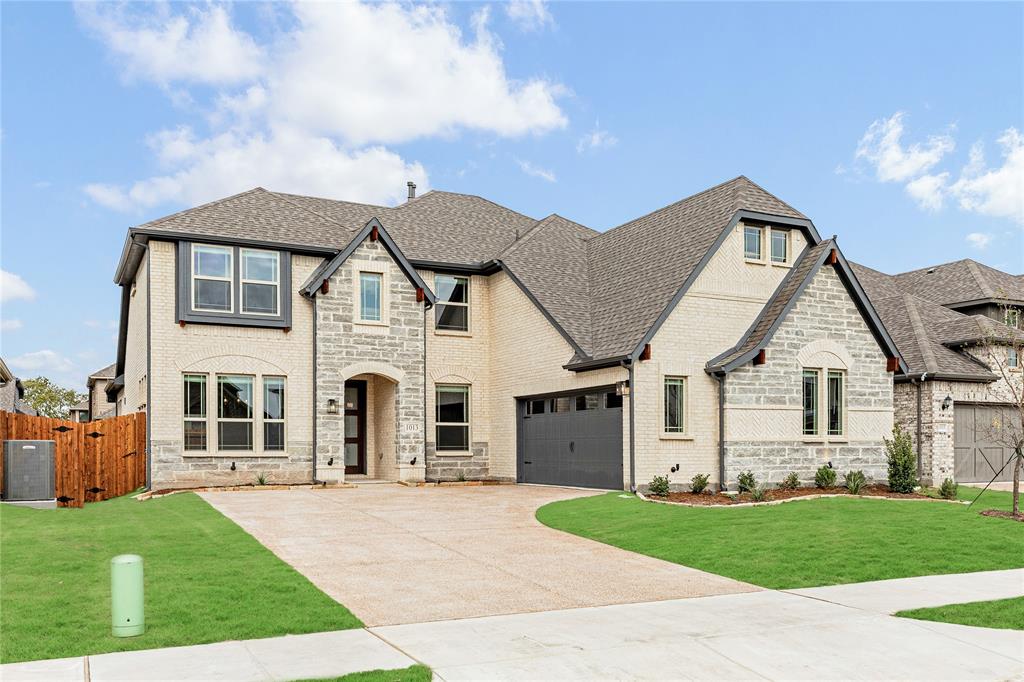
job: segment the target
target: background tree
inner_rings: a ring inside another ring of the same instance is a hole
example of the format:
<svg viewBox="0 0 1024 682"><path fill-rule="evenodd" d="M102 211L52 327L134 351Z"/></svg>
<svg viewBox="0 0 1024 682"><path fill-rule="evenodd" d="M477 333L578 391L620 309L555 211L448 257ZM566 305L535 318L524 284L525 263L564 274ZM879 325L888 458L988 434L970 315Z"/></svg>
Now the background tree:
<svg viewBox="0 0 1024 682"><path fill-rule="evenodd" d="M85 400L87 396L72 389L63 388L47 378L41 376L21 381L25 391L24 400L43 416L67 419L69 416L71 407L77 403Z"/></svg>

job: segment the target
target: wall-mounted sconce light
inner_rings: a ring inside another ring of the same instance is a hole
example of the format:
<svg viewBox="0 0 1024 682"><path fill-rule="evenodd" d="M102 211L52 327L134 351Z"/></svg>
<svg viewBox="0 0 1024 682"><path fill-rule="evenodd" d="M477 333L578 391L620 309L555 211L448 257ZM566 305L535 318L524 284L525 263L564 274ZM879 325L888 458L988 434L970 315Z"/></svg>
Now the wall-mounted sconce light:
<svg viewBox="0 0 1024 682"><path fill-rule="evenodd" d="M415 457L408 463L411 465L415 465L417 461L417 459L419 458Z"/></svg>
<svg viewBox="0 0 1024 682"><path fill-rule="evenodd" d="M327 413L331 415L338 415L338 403L336 399L330 398L327 403Z"/></svg>
<svg viewBox="0 0 1024 682"><path fill-rule="evenodd" d="M952 406L953 400L951 395L947 395L943 400L941 404L941 408L943 411L948 410Z"/></svg>
<svg viewBox="0 0 1024 682"><path fill-rule="evenodd" d="M628 381L616 382L616 394L620 396L630 396L630 387Z"/></svg>
<svg viewBox="0 0 1024 682"><path fill-rule="evenodd" d="M231 463L230 470L232 471L236 471L236 464L234 461Z"/></svg>
<svg viewBox="0 0 1024 682"><path fill-rule="evenodd" d="M671 473L675 473L679 471L680 465L676 464L670 469Z"/></svg>

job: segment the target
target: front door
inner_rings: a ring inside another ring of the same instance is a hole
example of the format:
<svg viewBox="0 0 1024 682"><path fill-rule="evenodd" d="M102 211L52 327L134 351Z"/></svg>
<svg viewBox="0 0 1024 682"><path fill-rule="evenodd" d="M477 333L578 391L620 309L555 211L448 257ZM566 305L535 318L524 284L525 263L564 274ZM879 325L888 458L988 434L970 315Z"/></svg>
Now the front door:
<svg viewBox="0 0 1024 682"><path fill-rule="evenodd" d="M366 381L350 380L345 382L345 421L344 426L345 434L344 453L346 474L366 474L365 434L366 428Z"/></svg>

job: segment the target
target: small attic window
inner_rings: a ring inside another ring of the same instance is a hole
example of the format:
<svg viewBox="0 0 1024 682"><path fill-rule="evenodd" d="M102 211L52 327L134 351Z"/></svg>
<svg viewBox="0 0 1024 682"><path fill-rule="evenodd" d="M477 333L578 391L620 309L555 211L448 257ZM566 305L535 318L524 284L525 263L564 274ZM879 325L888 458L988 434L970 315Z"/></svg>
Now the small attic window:
<svg viewBox="0 0 1024 682"><path fill-rule="evenodd" d="M762 248L764 228L760 226L752 225L746 225L744 228L744 257L749 260L763 260L762 253Z"/></svg>

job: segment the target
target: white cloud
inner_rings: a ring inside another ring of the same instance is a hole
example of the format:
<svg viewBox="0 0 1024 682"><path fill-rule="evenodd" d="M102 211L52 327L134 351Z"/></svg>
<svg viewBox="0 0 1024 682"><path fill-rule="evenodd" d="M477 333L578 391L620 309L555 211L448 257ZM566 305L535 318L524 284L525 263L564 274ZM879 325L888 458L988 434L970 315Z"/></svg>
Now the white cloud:
<svg viewBox="0 0 1024 682"><path fill-rule="evenodd" d="M618 139L606 130L601 129L597 121L593 129L579 139L576 148L577 152L581 154L587 151L592 150L606 149L617 145Z"/></svg>
<svg viewBox="0 0 1024 682"><path fill-rule="evenodd" d="M263 68L264 54L252 37L232 25L227 8L219 5L189 6L186 14L171 14L172 5L164 3L147 5L141 10L132 3L81 3L75 5L76 14L81 22L101 39L117 58L127 77L150 80L162 84L178 81L219 84L240 82L257 76Z"/></svg>
<svg viewBox="0 0 1024 682"><path fill-rule="evenodd" d="M990 216L1010 218L1024 225L1024 137L1012 126L997 140L1002 148L1003 165L993 169L986 168L981 142L975 144L971 149L969 162L963 169L958 180L950 188L951 192L957 199L962 209Z"/></svg>
<svg viewBox="0 0 1024 682"><path fill-rule="evenodd" d="M2 319L0 322L0 331L7 332L15 331L23 327L23 321L16 319Z"/></svg>
<svg viewBox="0 0 1024 682"><path fill-rule="evenodd" d="M29 372L54 373L67 373L73 371L75 366L71 360L52 350L42 350L23 354L10 359L10 365L17 369Z"/></svg>
<svg viewBox="0 0 1024 682"><path fill-rule="evenodd" d="M0 301L6 302L20 299L29 301L34 300L36 293L20 276L0 269Z"/></svg>
<svg viewBox="0 0 1024 682"><path fill-rule="evenodd" d="M860 141L855 153L855 158L865 160L875 167L877 178L884 182L901 182L910 180L928 171L940 162L944 156L955 148L955 143L951 135L931 135L925 143L915 143L906 148L902 142L904 112L897 112L888 118L877 120L871 124Z"/></svg>
<svg viewBox="0 0 1024 682"><path fill-rule="evenodd" d="M920 207L925 210L935 212L942 208L944 200L944 194L950 173L944 172L937 174L927 174L910 181L906 184L905 189L910 196L915 199Z"/></svg>
<svg viewBox="0 0 1024 682"><path fill-rule="evenodd" d="M126 185L94 182L82 188L93 201L116 210L129 211L170 202L197 203L255 186L379 203L401 201L407 179L425 188L428 178L424 167L380 146L472 130L510 137L544 133L567 126L567 118L555 101L568 90L539 76L516 80L507 74L498 38L489 31L487 9L476 12L468 38L442 6L344 3L295 3L280 10L291 15L263 45L233 28L226 7L217 5L175 14L178 4L128 11L88 5L79 10L129 74L163 83L176 99L182 94L171 85L198 83L204 64L168 64L160 56L168 45L181 46L185 56L224 51L234 65L221 74L210 74L204 81L236 86L217 90L207 116L209 133L182 126L153 133L147 141L164 172ZM132 45L131 36L143 41L145 48Z"/></svg>
<svg viewBox="0 0 1024 682"><path fill-rule="evenodd" d="M983 233L973 232L966 235L965 239L970 246L980 251L986 249L992 241L993 237L990 233Z"/></svg>
<svg viewBox="0 0 1024 682"><path fill-rule="evenodd" d="M554 26L555 22L544 0L511 0L505 4L506 15L522 30L528 32L539 31L549 26Z"/></svg>
<svg viewBox="0 0 1024 682"><path fill-rule="evenodd" d="M555 173L551 170L536 166L528 161L516 158L516 162L524 173L530 176L539 178L552 183L557 181Z"/></svg>

